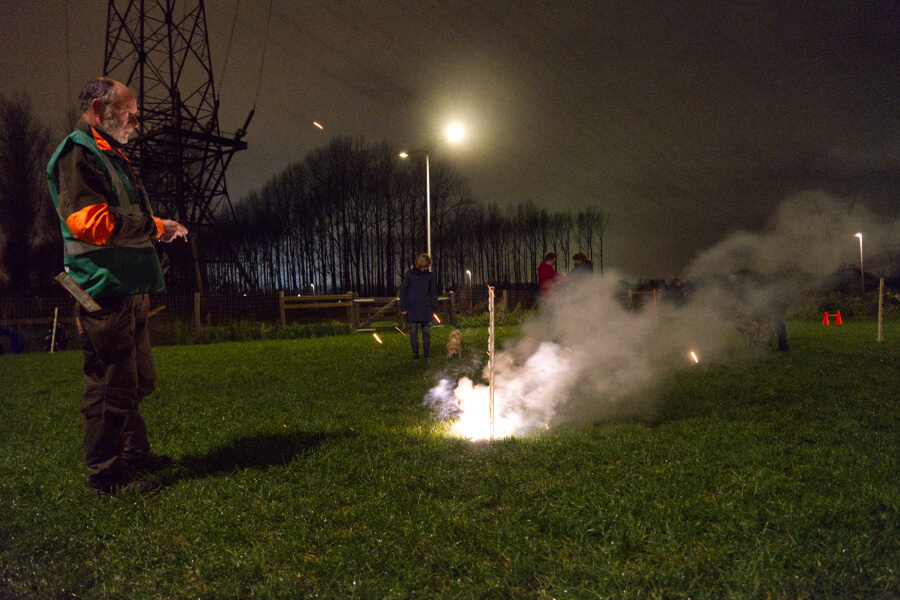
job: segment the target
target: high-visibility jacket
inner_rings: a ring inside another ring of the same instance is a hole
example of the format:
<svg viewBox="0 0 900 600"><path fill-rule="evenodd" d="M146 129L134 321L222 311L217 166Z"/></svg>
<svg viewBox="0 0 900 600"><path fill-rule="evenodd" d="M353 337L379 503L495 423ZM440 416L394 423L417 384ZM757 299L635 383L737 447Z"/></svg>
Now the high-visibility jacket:
<svg viewBox="0 0 900 600"><path fill-rule="evenodd" d="M52 199L60 218L64 249L64 265L66 270L85 291L94 298L115 297L165 291L163 273L152 241L163 233L162 221L154 216L143 185L132 171L124 154L99 132L83 122L58 146L47 167L47 178Z"/></svg>

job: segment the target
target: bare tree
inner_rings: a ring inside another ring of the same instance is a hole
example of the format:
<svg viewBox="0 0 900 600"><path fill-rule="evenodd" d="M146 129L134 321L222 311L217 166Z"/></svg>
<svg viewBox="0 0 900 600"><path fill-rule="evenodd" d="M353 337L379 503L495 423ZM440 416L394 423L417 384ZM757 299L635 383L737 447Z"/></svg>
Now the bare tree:
<svg viewBox="0 0 900 600"><path fill-rule="evenodd" d="M16 292L26 292L51 286L53 273L61 267L61 235L46 183L44 171L50 153L50 135L47 127L37 122L32 112L28 97L16 97L10 100L0 96L0 289Z"/></svg>

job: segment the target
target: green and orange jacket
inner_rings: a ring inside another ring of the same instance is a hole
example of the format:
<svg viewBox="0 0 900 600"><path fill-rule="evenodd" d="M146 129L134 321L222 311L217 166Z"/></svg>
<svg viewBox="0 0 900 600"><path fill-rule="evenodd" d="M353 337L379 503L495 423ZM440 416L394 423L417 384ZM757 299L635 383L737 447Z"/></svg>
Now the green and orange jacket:
<svg viewBox="0 0 900 600"><path fill-rule="evenodd" d="M165 291L163 274L153 243L164 231L162 221L154 216L145 190L117 143L81 120L74 131L60 144L50 160L46 172L52 199L60 218L64 249L64 265L66 270L83 289L94 298L115 297Z"/></svg>

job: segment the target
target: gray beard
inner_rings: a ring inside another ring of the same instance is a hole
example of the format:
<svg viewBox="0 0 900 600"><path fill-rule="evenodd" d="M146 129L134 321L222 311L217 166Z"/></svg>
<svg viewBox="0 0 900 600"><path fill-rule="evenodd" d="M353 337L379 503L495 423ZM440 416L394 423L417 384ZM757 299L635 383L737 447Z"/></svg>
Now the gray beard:
<svg viewBox="0 0 900 600"><path fill-rule="evenodd" d="M118 125L114 117L112 104L104 109L104 117L101 129L107 134L114 138L118 142L123 145L127 144L130 134L125 134L125 130L124 127Z"/></svg>

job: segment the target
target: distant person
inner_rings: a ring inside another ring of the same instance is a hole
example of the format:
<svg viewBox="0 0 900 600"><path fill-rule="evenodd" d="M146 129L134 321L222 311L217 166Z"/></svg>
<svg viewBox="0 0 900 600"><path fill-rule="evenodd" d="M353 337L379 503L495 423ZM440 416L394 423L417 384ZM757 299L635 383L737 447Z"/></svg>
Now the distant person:
<svg viewBox="0 0 900 600"><path fill-rule="evenodd" d="M80 306L76 306L76 322L83 347L85 387L82 402L84 452L90 491L102 497L122 490L151 493L159 489L160 482L137 480L138 473L160 471L173 463L169 457L150 453L146 425L138 410L143 399L155 389L156 374L148 330L149 293L165 291L163 274L153 241L169 242L187 236L187 229L177 222L154 217L144 187L122 150L138 125L136 98L126 86L104 76L89 81L78 95L82 115L73 132L58 146L46 169L51 196L61 220L65 270L102 308L92 313Z"/></svg>
<svg viewBox="0 0 900 600"><path fill-rule="evenodd" d="M554 282L560 275L555 268L557 257L555 253L551 252L547 252L544 256L542 261L539 265L537 271L538 283L541 295L546 296L550 291Z"/></svg>
<svg viewBox="0 0 900 600"><path fill-rule="evenodd" d="M573 262L573 267L570 274L575 275L588 275L593 273L593 264L584 253L579 252L574 254L572 258Z"/></svg>
<svg viewBox="0 0 900 600"><path fill-rule="evenodd" d="M438 296L435 277L430 270L432 263L431 256L423 253L417 257L414 268L410 269L403 278L399 294L401 314L405 316L410 328L410 337L414 361L420 358L418 334L421 329L423 355L426 360L430 355L430 323L434 314L438 309Z"/></svg>

